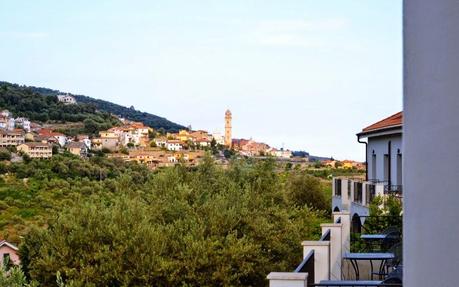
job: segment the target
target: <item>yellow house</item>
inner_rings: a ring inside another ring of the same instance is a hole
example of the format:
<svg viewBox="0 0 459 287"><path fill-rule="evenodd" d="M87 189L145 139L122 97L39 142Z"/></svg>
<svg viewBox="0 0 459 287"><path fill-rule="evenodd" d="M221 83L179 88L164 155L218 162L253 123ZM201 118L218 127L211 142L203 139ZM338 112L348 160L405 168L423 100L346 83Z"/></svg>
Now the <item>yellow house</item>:
<svg viewBox="0 0 459 287"><path fill-rule="evenodd" d="M343 162L342 164L342 168L347 169L351 169L353 168L353 164L350 162Z"/></svg>
<svg viewBox="0 0 459 287"><path fill-rule="evenodd" d="M182 142L187 142L190 136L190 133L186 130L180 130L178 136L178 140L180 140Z"/></svg>
<svg viewBox="0 0 459 287"><path fill-rule="evenodd" d="M52 157L52 147L51 145L47 143L35 142L28 142L17 146L17 151L26 154L31 158L48 158Z"/></svg>
<svg viewBox="0 0 459 287"><path fill-rule="evenodd" d="M118 137L116 133L113 131L100 131L99 133L101 138L113 138Z"/></svg>

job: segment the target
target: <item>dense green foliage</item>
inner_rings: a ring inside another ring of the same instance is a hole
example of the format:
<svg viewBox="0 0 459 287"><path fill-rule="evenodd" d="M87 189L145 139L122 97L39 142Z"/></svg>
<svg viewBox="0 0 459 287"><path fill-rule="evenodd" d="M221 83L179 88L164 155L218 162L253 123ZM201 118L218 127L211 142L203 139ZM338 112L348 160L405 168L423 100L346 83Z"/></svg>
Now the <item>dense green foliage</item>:
<svg viewBox="0 0 459 287"><path fill-rule="evenodd" d="M84 127L74 133L83 132L92 134L109 128L120 123L118 120L107 112L102 112L97 110L96 106L89 104L82 104L66 105L59 102L56 96L46 96L36 93L30 88L23 86L0 82L0 109L6 109L13 113L14 117L26 117L33 121L44 122L65 123L84 122Z"/></svg>
<svg viewBox="0 0 459 287"><path fill-rule="evenodd" d="M34 287L38 285L36 283L30 284L29 284L27 279L23 271L18 267L9 268L9 269L4 266L0 265L0 286L11 287Z"/></svg>
<svg viewBox="0 0 459 287"><path fill-rule="evenodd" d="M370 213L370 217L366 220L365 224L365 228L368 232L373 233L377 233L381 232L390 227L397 227L401 232L402 226L402 204L400 199L392 195L383 197L378 195L371 203L369 209Z"/></svg>
<svg viewBox="0 0 459 287"><path fill-rule="evenodd" d="M184 126L174 123L164 118L148 113L139 111L132 108L128 108L114 103L81 95L73 95L77 101L77 102L87 104L95 107L99 110L126 118L133 121L143 122L144 124L153 128L158 129L162 128L169 132L176 132L181 129L185 128ZM59 91L45 88L30 87L31 90L37 93L44 95L50 96L54 96L60 93Z"/></svg>
<svg viewBox="0 0 459 287"><path fill-rule="evenodd" d="M398 230L402 235L403 217L403 209L401 199L393 195L385 196L376 196L370 204L369 209L370 216L366 218L364 226L362 228L362 232L369 234L376 234L385 232L387 229ZM354 252L367 252L372 250L373 246L364 240L361 239L359 233L353 233L351 236L351 250Z"/></svg>
<svg viewBox="0 0 459 287"><path fill-rule="evenodd" d="M61 274L63 280L73 286L265 286L265 276L272 270L292 270L301 260L301 240L319 237L319 225L326 215L322 209L323 191L314 184L321 184L306 174L298 171L294 174L278 172L275 163L270 160L251 163L235 160L227 170L215 165L210 158L197 168L191 169L180 166L152 172L140 165L96 157L87 162L71 156L57 156L49 161L32 161L0 166L3 176L0 185L0 223L5 231L3 235L13 242L21 242L19 235L26 236L21 245L23 269L30 278L38 281L44 286L56 286L57 272ZM300 195L311 196L311 200L303 200ZM310 190L298 187L306 183Z"/></svg>
<svg viewBox="0 0 459 287"><path fill-rule="evenodd" d="M177 132L181 129L185 128L184 126L174 123L162 117L157 116L149 113L140 111L132 108L129 108L103 100L91 98L86 96L79 95L75 95L76 101L83 103L91 104L97 107L98 109L115 114L133 121L143 122L144 124L153 128L158 129L162 128L169 132Z"/></svg>

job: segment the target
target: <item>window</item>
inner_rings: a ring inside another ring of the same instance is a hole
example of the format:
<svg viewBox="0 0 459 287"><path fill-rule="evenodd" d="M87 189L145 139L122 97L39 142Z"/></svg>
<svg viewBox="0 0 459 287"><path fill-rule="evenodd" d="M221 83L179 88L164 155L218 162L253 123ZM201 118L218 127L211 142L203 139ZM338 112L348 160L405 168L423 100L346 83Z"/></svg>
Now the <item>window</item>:
<svg viewBox="0 0 459 287"><path fill-rule="evenodd" d="M371 169L371 173L372 171L370 178L373 179L377 179L377 178L376 171L377 173L376 164L377 166L376 154L374 154L374 150L372 156Z"/></svg>
<svg viewBox="0 0 459 287"><path fill-rule="evenodd" d="M4 253L3 256L2 260L3 266L9 266L11 264L10 255L9 253Z"/></svg>
<svg viewBox="0 0 459 287"><path fill-rule="evenodd" d="M384 156L384 181L389 181L389 156L390 155L386 154Z"/></svg>
<svg viewBox="0 0 459 287"><path fill-rule="evenodd" d="M342 188L342 184L341 179L335 179L335 196L341 196Z"/></svg>

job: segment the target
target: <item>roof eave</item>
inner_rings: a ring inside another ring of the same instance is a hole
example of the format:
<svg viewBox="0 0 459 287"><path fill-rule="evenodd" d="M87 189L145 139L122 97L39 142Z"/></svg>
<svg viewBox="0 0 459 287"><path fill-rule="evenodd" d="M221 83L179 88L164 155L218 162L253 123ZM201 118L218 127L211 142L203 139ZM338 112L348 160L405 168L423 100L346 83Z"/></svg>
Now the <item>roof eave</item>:
<svg viewBox="0 0 459 287"><path fill-rule="evenodd" d="M403 125L396 125L394 126L386 127L378 129L367 131L363 131L359 133L357 133L357 136L360 138L372 137L379 136L395 134L402 133L402 129Z"/></svg>

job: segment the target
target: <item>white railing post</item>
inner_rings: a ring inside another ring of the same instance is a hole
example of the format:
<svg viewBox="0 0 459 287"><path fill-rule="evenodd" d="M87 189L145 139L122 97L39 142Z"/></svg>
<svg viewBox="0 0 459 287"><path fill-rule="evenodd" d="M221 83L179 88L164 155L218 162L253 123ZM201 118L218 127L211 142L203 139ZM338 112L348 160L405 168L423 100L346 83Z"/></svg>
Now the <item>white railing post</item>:
<svg viewBox="0 0 459 287"><path fill-rule="evenodd" d="M375 185L375 195L378 196L384 196L384 184L382 183L378 183L376 184Z"/></svg>
<svg viewBox="0 0 459 287"><path fill-rule="evenodd" d="M307 287L307 283L308 273L304 273L284 272L272 272L266 277L269 281L269 287Z"/></svg>
<svg viewBox="0 0 459 287"><path fill-rule="evenodd" d="M314 253L314 277L315 283L319 283L322 280L330 280L330 241L302 241L303 251L303 258L305 258L313 249Z"/></svg>
<svg viewBox="0 0 459 287"><path fill-rule="evenodd" d="M351 219L350 212L348 211L343 211L339 212L334 212L333 215L333 219L335 223L339 217L341 219L342 229L342 256L345 253L350 251L350 239Z"/></svg>
<svg viewBox="0 0 459 287"><path fill-rule="evenodd" d="M325 224L321 224L322 234L324 234L330 230L330 263L329 261L330 267L330 280L341 280L341 273L342 251L342 223L327 223Z"/></svg>
<svg viewBox="0 0 459 287"><path fill-rule="evenodd" d="M362 185L362 206L367 206L367 193L366 195L367 186L368 182L363 182Z"/></svg>
<svg viewBox="0 0 459 287"><path fill-rule="evenodd" d="M348 183L349 179L342 179L341 182L342 196L341 194L342 204L342 209L347 210L349 210L350 205L350 201L348 193Z"/></svg>

